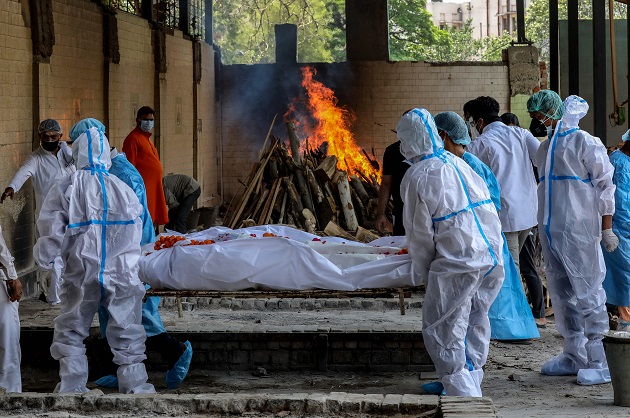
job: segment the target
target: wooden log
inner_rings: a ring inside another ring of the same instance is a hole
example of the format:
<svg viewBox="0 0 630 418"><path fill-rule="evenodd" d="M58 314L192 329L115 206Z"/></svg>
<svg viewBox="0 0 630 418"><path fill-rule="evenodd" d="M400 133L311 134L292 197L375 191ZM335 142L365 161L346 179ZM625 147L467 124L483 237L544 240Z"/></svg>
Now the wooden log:
<svg viewBox="0 0 630 418"><path fill-rule="evenodd" d="M279 178L279 174L277 162L277 158L274 156L272 156L269 161L269 178L273 180L277 179Z"/></svg>
<svg viewBox="0 0 630 418"><path fill-rule="evenodd" d="M353 203L355 207L355 211L360 219L359 220L361 225L365 225L368 220L368 214L365 207L362 202L355 190L352 188L350 189Z"/></svg>
<svg viewBox="0 0 630 418"><path fill-rule="evenodd" d="M288 198L288 193L289 192L285 191L283 196L281 208L279 213L278 224L282 224L285 218L286 212L286 205ZM283 181L284 183L284 178Z"/></svg>
<svg viewBox="0 0 630 418"><path fill-rule="evenodd" d="M317 228L316 229L317 224L317 220L313 213L308 209L304 208L302 212L302 214L305 220L304 222L305 230L310 233L314 234Z"/></svg>
<svg viewBox="0 0 630 418"><path fill-rule="evenodd" d="M357 241L365 243L368 243L375 240L379 238L379 235L376 234L360 226L357 229L355 236L356 240Z"/></svg>
<svg viewBox="0 0 630 418"><path fill-rule="evenodd" d="M335 223L331 221L326 226L324 230L324 233L328 236L335 236L343 238L349 240L354 241L355 239L354 237L338 225Z"/></svg>
<svg viewBox="0 0 630 418"><path fill-rule="evenodd" d="M252 213L250 217L251 218L256 220L259 216L260 211L263 206L263 204L267 199L268 195L270 194L270 190L268 189L264 189L262 193L262 195L257 198L257 202L255 208Z"/></svg>
<svg viewBox="0 0 630 418"><path fill-rule="evenodd" d="M297 171L298 167L286 148L286 147L283 146L285 145L278 147L278 152L281 156L281 159L287 171L287 174L291 174Z"/></svg>
<svg viewBox="0 0 630 418"><path fill-rule="evenodd" d="M306 170L306 175L309 187L313 200L313 204L321 204L324 198L323 192L316 179L314 174L312 170L307 167Z"/></svg>
<svg viewBox="0 0 630 418"><path fill-rule="evenodd" d="M285 185L289 198L288 204L293 208L295 208L297 212L301 213L304 208L295 186L289 178L285 178L284 181Z"/></svg>
<svg viewBox="0 0 630 418"><path fill-rule="evenodd" d="M369 194L376 196L378 196L378 187L374 185L371 179L369 178L359 170L355 168L355 173L362 179L362 183L367 192L369 189Z"/></svg>
<svg viewBox="0 0 630 418"><path fill-rule="evenodd" d="M319 165L315 170L315 175L319 178L324 181L330 181L337 170L336 169L337 164L338 160L336 156L332 155L325 158Z"/></svg>
<svg viewBox="0 0 630 418"><path fill-rule="evenodd" d="M299 193L302 201L303 207L309 209L313 214L315 211L314 206L309 188L305 178L305 172L301 169L299 169L295 172Z"/></svg>
<svg viewBox="0 0 630 418"><path fill-rule="evenodd" d="M278 188L278 196L272 208L272 212L273 211L280 213L283 199L284 199L285 194L285 190L283 186L283 179L280 179L280 184Z"/></svg>
<svg viewBox="0 0 630 418"><path fill-rule="evenodd" d="M350 178L351 186L358 196L360 200L364 206L367 205L370 198L362 183L356 175L351 175Z"/></svg>
<svg viewBox="0 0 630 418"><path fill-rule="evenodd" d="M347 229L353 231L357 229L359 225L357 220L355 211L354 206L352 203L351 191L348 180L346 171L342 171L343 175L337 177L338 179L336 183L338 188L339 195L346 225Z"/></svg>
<svg viewBox="0 0 630 418"><path fill-rule="evenodd" d="M262 159L264 151L264 150L271 135L271 132L275 123L276 117L277 119L278 114L276 113L274 117L270 126L264 142L263 146L259 152L258 160Z"/></svg>
<svg viewBox="0 0 630 418"><path fill-rule="evenodd" d="M268 219L271 215L271 211L277 197L280 186L280 179L276 179L273 184L268 196L268 198L258 219L258 225L265 225L268 221Z"/></svg>
<svg viewBox="0 0 630 418"><path fill-rule="evenodd" d="M291 153L294 161L298 167L302 165L300 152L299 151L300 145L300 141L296 134L294 124L290 122L286 122L287 132L289 137L291 149Z"/></svg>

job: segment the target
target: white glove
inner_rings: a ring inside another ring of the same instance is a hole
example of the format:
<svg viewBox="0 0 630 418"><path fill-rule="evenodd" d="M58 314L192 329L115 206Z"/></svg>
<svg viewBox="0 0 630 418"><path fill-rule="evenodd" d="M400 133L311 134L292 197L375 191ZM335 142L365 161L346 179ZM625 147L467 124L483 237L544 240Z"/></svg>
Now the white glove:
<svg viewBox="0 0 630 418"><path fill-rule="evenodd" d="M619 240L618 238L611 229L607 229L602 231L602 241L605 248L608 252L613 252L617 248L619 244Z"/></svg>

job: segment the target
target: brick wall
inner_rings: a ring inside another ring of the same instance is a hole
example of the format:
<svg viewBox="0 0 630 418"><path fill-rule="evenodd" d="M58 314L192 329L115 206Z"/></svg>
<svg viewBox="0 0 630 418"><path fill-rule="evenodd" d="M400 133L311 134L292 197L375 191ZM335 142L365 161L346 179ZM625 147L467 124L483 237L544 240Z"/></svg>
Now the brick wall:
<svg viewBox="0 0 630 418"><path fill-rule="evenodd" d="M157 90L151 28L145 19L123 12L116 13L120 62L104 65L103 48L103 14L97 3L86 0L52 0L55 42L49 62L34 64L30 28L29 10L23 10L20 0L0 1L0 86L3 100L0 104L0 142L5 156L4 163L0 169L1 191L9 183L14 173L32 151L34 117L58 119L66 136L74 123L89 116L108 122L107 134L113 144L121 149L124 138L135 127L135 113L142 104L156 107L156 91L160 94L162 119L160 149L165 171L193 175L193 133L195 128L201 128L197 160L202 193L199 204L217 204L218 167L215 114L214 52L210 45L202 44L202 82L198 87L197 122L193 116L193 72L192 41L177 31L166 35L167 72L159 75L161 80ZM13 200L0 205L0 225L15 257L19 274L25 274L33 270L32 247L34 243L33 187L28 182ZM34 294L34 287L29 287L27 294ZM34 116L33 109L40 114Z"/></svg>
<svg viewBox="0 0 630 418"><path fill-rule="evenodd" d="M190 41L183 39L181 32L176 30L173 36L166 36L167 72L161 75L161 134L161 147L160 152L164 173L178 173L192 176L193 164L193 102L193 70L192 65L193 49Z"/></svg>
<svg viewBox="0 0 630 418"><path fill-rule="evenodd" d="M103 90L102 15L96 3L77 0L54 0L53 5L53 18L55 26L55 43L49 65L41 64L40 69L40 119L52 118L58 120L66 134L75 123L86 117L92 117L102 120L104 115Z"/></svg>
<svg viewBox="0 0 630 418"><path fill-rule="evenodd" d="M0 166L0 189L3 191L23 161L32 152L32 59L31 32L23 17L29 15L28 9L23 10L19 0L5 0L0 3L0 89L2 96L0 103L0 145L2 146L3 162ZM16 195L14 200L7 200L0 207L0 223L3 235L15 259L17 269L21 272L32 268L33 222L33 213L34 207L32 190L29 183Z"/></svg>
<svg viewBox="0 0 630 418"><path fill-rule="evenodd" d="M149 105L153 107L154 101L154 64L151 40L151 30L147 21L139 17L126 13L121 12L116 15L118 22L118 39L120 51L120 63L109 65L109 102L110 110L108 132L108 137L113 145L121 149L124 139L135 126L136 111L142 106Z"/></svg>
<svg viewBox="0 0 630 418"><path fill-rule="evenodd" d="M424 107L433 113L450 110L462 113L463 103L480 95L492 95L499 101L502 111L509 111L509 91L507 66L500 64L430 64L422 62L357 62L334 64L314 64L318 72L316 78L335 91L340 103L356 114L356 120L352 128L357 144L370 152L372 148L380 162L386 146L397 140L392 132L404 111L414 107ZM277 68L274 64L246 66L239 65L223 66L221 136L223 151L223 180L225 184L224 196L228 201L241 188L239 180L244 181L257 155L275 113L279 113L273 133L286 140L287 136L281 118L292 98L300 94L298 70L288 73L287 68Z"/></svg>

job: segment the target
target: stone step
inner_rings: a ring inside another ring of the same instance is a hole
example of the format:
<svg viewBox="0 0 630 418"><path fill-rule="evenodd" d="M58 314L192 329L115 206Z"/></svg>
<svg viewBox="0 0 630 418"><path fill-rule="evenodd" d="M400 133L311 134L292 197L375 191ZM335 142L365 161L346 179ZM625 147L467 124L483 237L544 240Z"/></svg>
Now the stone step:
<svg viewBox="0 0 630 418"><path fill-rule="evenodd" d="M137 413L143 416L153 415L184 416L204 415L225 416L238 416L256 414L263 414L271 416L349 416L363 414L376 416L393 415L432 417L439 414L438 398L434 396L403 394L357 394L341 392L255 395L238 393L212 393L197 395L178 394L138 395L104 394L99 388L84 394L55 394L29 393L0 395L0 408L7 413L16 413L22 416L55 412L64 412L76 416L98 416L102 417L117 416L126 413Z"/></svg>
<svg viewBox="0 0 630 418"><path fill-rule="evenodd" d="M297 311L301 310L310 311L330 309L335 310L400 310L399 298L323 298L319 299L309 298L238 298L224 297L220 298L198 297L182 297L182 310L189 311L203 309L218 309L260 311ZM404 304L406 309L421 309L424 298L415 295L410 298L405 298ZM166 309L177 309L177 297L161 297L160 307Z"/></svg>

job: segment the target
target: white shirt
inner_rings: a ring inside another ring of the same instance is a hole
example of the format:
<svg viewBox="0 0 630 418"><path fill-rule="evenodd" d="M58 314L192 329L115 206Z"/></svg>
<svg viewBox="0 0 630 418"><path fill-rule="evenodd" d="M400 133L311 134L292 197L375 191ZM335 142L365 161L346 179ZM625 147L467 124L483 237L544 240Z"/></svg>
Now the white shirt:
<svg viewBox="0 0 630 418"><path fill-rule="evenodd" d="M475 155L491 169L495 175L500 186L501 208L499 215L504 232L513 232L525 230L537 225L537 187L532 168L532 164L537 165L536 159L539 142L530 132L519 127L508 126L500 122L493 122L485 127L482 134L465 149Z"/></svg>
<svg viewBox="0 0 630 418"><path fill-rule="evenodd" d="M10 253L7 245L2 234L2 230L0 226L0 262L5 269L9 277L9 279L13 280L18 278L14 264L14 259ZM0 280L6 280L6 276L4 270L0 269Z"/></svg>
<svg viewBox="0 0 630 418"><path fill-rule="evenodd" d="M32 153L16 173L8 186L17 193L28 179L32 177L36 203L36 214L38 214L44 199L46 195L56 182L63 177L76 171L76 169L72 161L72 152L69 146L64 142L60 142L60 148L56 156L51 152L44 150L41 146Z"/></svg>

